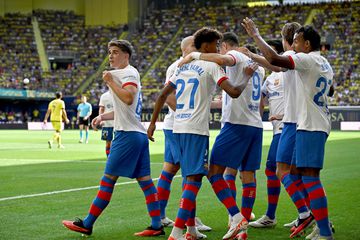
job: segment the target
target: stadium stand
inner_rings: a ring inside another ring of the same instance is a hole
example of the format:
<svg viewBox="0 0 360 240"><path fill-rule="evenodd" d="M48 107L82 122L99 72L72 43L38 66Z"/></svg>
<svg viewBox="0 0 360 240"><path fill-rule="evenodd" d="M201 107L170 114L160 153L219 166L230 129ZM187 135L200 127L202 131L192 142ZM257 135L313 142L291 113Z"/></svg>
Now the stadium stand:
<svg viewBox="0 0 360 240"><path fill-rule="evenodd" d="M39 80L41 76L40 69L40 63L37 51L32 28L30 15L24 15L16 13L11 14L7 14L3 17L0 17L0 49L1 53L0 60L0 87L19 89L23 88L23 78L28 77L33 88L38 88L41 84Z"/></svg>
<svg viewBox="0 0 360 240"><path fill-rule="evenodd" d="M332 105L360 105L359 89L360 81L360 69L358 68L360 52L360 28L357 23L360 16L360 2L356 2L337 2L331 3L280 5L269 7L249 7L242 5L226 6L210 6L202 7L194 5L190 8L185 8L181 5L171 9L155 10L146 18L142 27L134 32L129 33L127 38L134 45L135 53L132 59L132 63L139 71L142 77L143 93L143 104L145 108L151 107L164 82L166 68L176 59L180 56L179 44L182 38L192 34L199 28L203 26L217 27L222 32L233 31L239 35L241 43L245 44L250 42L240 23L244 17L251 16L257 24L261 24L261 34L267 38L281 38L280 31L283 24L290 21L298 21L303 25L312 9L318 9L312 21L313 25L320 30L324 44L321 52L327 57L334 68L336 87L335 95L331 101ZM32 15L8 14L0 18L0 49L3 53L0 58L0 87L20 89L24 87L22 79L26 77L30 79L29 89L53 91L62 89L66 95L72 95L80 85L97 71L107 54L106 44L109 40L119 37L124 30L124 25L108 26L86 27L84 17L69 11L35 10ZM48 55L66 54L73 57L73 61L65 68L58 68L55 63L49 72L42 72L31 23L32 16L37 18L45 48ZM97 103L100 95L105 89L101 79L96 78L83 93L89 94L91 103ZM56 23L53 19L59 19Z"/></svg>
<svg viewBox="0 0 360 240"><path fill-rule="evenodd" d="M331 103L333 105L345 106L348 105L360 105L360 70L358 66L360 57L360 27L357 23L360 18L360 2L346 2L342 3L321 4L321 12L317 15L313 23L316 28L320 30L320 33L324 38L323 42L327 45L331 45L330 49L324 47L322 52L332 65L335 75L335 81L336 91Z"/></svg>

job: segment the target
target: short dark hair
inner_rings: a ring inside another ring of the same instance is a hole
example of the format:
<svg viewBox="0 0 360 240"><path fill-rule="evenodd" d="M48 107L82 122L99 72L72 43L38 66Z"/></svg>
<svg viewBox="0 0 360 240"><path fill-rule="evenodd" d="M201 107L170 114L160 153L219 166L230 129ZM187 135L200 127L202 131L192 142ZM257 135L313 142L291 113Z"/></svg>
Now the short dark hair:
<svg viewBox="0 0 360 240"><path fill-rule="evenodd" d="M201 47L202 43L210 43L214 41L215 40L221 40L223 36L222 35L218 30L206 27L204 27L195 32L194 37L194 42L195 48L199 50Z"/></svg>
<svg viewBox="0 0 360 240"><path fill-rule="evenodd" d="M302 33L303 33L303 37L306 42L307 40L310 42L311 48L312 51L316 51L320 50L321 40L321 38L319 34L312 26L308 25L305 26L300 28L296 31L297 34Z"/></svg>
<svg viewBox="0 0 360 240"><path fill-rule="evenodd" d="M62 97L62 92L56 92L55 95L57 99L58 97L58 99Z"/></svg>
<svg viewBox="0 0 360 240"><path fill-rule="evenodd" d="M295 32L300 28L301 28L301 25L297 22L292 22L290 23L286 23L283 27L281 33L282 37L288 42L290 46L293 44L294 36Z"/></svg>
<svg viewBox="0 0 360 240"><path fill-rule="evenodd" d="M251 52L255 54L258 54L258 50L255 46L250 44L246 44L244 47L246 48Z"/></svg>
<svg viewBox="0 0 360 240"><path fill-rule="evenodd" d="M233 32L226 32L223 34L223 38L222 41L225 42L231 46L239 46L239 39L237 35Z"/></svg>
<svg viewBox="0 0 360 240"><path fill-rule="evenodd" d="M281 53L284 52L283 46L281 40L273 39L266 41L268 45L269 45L275 48L275 49L278 55L279 54Z"/></svg>
<svg viewBox="0 0 360 240"><path fill-rule="evenodd" d="M129 54L129 58L130 58L133 52L133 47L129 41L121 39L122 40L112 39L108 44L108 48L112 47L110 46L115 46L119 48L120 50Z"/></svg>

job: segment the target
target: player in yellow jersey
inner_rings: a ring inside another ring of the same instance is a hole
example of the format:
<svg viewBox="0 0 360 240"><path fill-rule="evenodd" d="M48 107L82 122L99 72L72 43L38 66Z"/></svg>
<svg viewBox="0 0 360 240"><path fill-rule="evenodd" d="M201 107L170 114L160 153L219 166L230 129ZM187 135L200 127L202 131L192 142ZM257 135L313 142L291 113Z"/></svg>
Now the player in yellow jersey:
<svg viewBox="0 0 360 240"><path fill-rule="evenodd" d="M55 99L49 103L48 109L43 122L44 122L45 126L47 124L47 120L50 114L50 120L55 131L53 138L48 141L49 147L50 148L52 148L53 141L57 141L58 145L58 148L64 148L64 147L61 143L61 123L64 119L67 124L69 123L69 119L67 118L67 114L65 110L65 104L63 100L61 100L62 96L62 92L57 92L56 95L56 99Z"/></svg>

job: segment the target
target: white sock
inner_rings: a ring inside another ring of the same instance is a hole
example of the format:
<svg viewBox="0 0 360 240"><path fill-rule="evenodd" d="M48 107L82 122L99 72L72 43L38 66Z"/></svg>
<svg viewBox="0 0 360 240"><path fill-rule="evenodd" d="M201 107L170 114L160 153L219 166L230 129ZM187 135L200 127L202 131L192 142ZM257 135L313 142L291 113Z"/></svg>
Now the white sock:
<svg viewBox="0 0 360 240"><path fill-rule="evenodd" d="M191 233L190 234L195 236L197 233L197 231L195 230L197 230L195 226L188 226L187 228L187 232Z"/></svg>
<svg viewBox="0 0 360 240"><path fill-rule="evenodd" d="M170 235L176 239L178 239L182 237L183 233L183 229L179 228L174 226L172 229L172 231Z"/></svg>
<svg viewBox="0 0 360 240"><path fill-rule="evenodd" d="M299 212L299 217L300 219L304 219L310 216L310 211L306 211L308 212L300 213Z"/></svg>
<svg viewBox="0 0 360 240"><path fill-rule="evenodd" d="M233 216L232 217L232 224L235 223L237 224L238 223L244 218L242 214L240 212L238 213Z"/></svg>

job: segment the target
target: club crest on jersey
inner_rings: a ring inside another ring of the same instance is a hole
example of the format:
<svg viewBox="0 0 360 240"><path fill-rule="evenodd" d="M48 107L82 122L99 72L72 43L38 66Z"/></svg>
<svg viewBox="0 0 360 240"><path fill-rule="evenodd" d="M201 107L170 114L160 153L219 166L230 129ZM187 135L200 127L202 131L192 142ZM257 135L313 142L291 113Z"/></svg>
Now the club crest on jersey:
<svg viewBox="0 0 360 240"><path fill-rule="evenodd" d="M275 86L279 85L280 81L279 79L275 79L274 84Z"/></svg>

